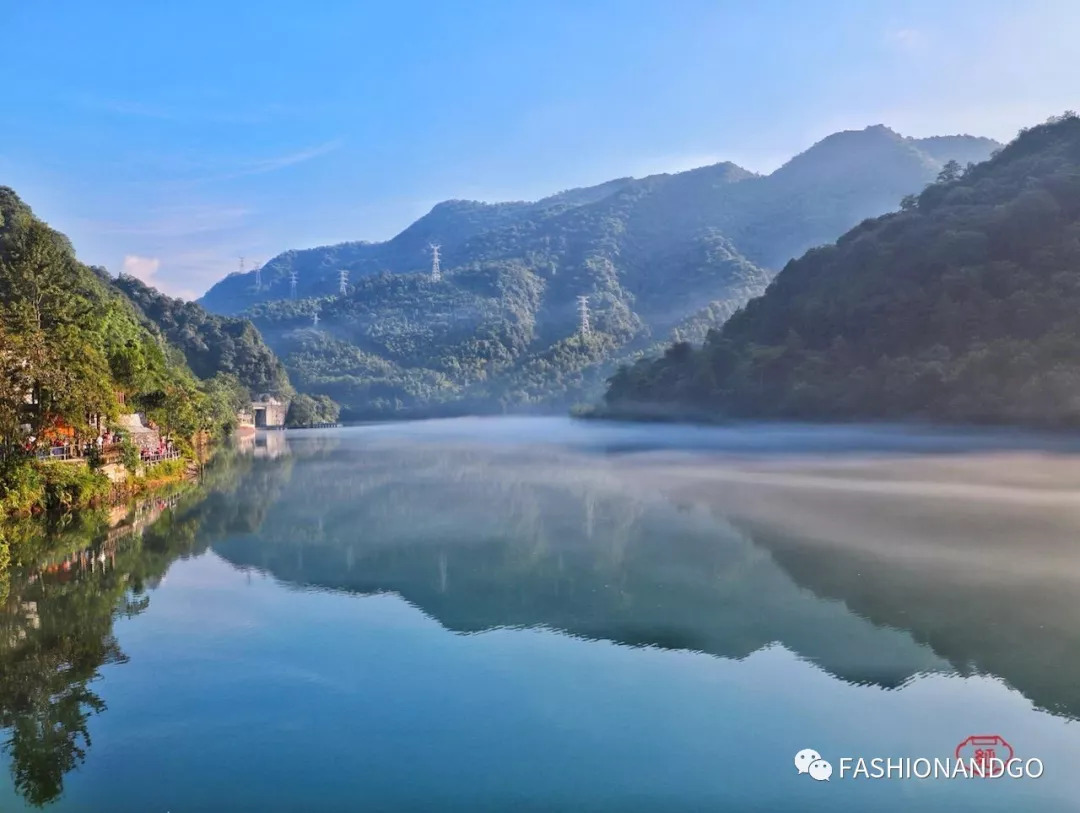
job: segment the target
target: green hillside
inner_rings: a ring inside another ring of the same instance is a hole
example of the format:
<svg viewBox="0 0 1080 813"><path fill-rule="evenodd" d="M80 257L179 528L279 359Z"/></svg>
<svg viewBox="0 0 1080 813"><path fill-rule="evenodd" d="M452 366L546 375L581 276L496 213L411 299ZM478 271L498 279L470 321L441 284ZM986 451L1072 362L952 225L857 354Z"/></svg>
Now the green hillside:
<svg viewBox="0 0 1080 813"><path fill-rule="evenodd" d="M572 190L532 203L485 204L463 201L444 202L389 242L353 243L281 254L263 267L258 291L253 274L234 274L213 287L201 302L212 311L248 314L280 357L300 391L329 395L344 404L350 417L555 408L596 397L616 364L677 338L699 339L738 307L763 291L774 271L791 256L837 236L869 215L881 214L937 176L946 155L987 157L996 143L965 136L915 141L879 126L830 136L768 176L758 176L727 162L678 174L615 180L596 187ZM442 279L434 282L429 275L431 242L441 244ZM588 296L590 335L580 335L578 297ZM339 293L340 270L350 273L345 295ZM296 276L296 298L291 297L290 278Z"/></svg>
<svg viewBox="0 0 1080 813"><path fill-rule="evenodd" d="M234 422L242 390L234 377L224 373L201 381L190 371L181 352L169 344L128 298L111 285L111 277L102 269L91 268L79 263L67 238L43 224L9 187L0 187L0 514L49 504L55 498L69 507L91 497L80 490L109 491L104 474L86 478L73 475L62 483L49 481L44 472L36 470L22 448L31 436L40 444L46 429L60 425L74 431L76 440L96 437L99 429L91 423L102 417L106 426L124 412L143 411L182 446L195 432L224 430ZM49 492L51 484L63 490L63 495ZM61 473L53 467L48 476Z"/></svg>
<svg viewBox="0 0 1080 813"><path fill-rule="evenodd" d="M1080 119L1071 113L1026 131L991 160L964 170L952 163L919 195L906 198L900 211L861 223L832 245L813 250L785 267L766 292L707 338L702 347L674 344L660 360L638 362L614 375L605 401L616 412L824 418L907 418L1075 425L1080 419L1080 149Z"/></svg>
<svg viewBox="0 0 1080 813"><path fill-rule="evenodd" d="M196 303L168 297L131 276L122 275L111 284L126 296L160 331L166 340L181 351L192 371L200 378L210 378L220 373L235 376L246 389L254 395L264 393L287 394L292 390L283 365L270 349L249 320L212 314Z"/></svg>

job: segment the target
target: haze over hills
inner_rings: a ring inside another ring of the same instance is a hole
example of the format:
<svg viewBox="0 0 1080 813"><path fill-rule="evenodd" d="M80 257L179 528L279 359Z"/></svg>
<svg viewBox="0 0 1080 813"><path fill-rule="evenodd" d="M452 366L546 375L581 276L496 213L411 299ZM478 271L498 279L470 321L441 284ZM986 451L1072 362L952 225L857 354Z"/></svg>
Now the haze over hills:
<svg viewBox="0 0 1080 813"><path fill-rule="evenodd" d="M890 418L1067 425L1080 423L1080 335L1077 318L1080 302L1080 119L1073 112L1025 131L990 160L963 171L945 172L940 181L904 201L901 211L863 222L830 245L813 250L784 268L766 292L709 337L701 349L677 343L663 357L620 370L606 395L609 406L617 412L835 419Z"/></svg>
<svg viewBox="0 0 1080 813"><path fill-rule="evenodd" d="M911 140L881 125L829 136L769 175L758 175L727 162L676 174L617 179L597 186L566 191L538 201L488 204L469 201L445 201L388 242L359 242L286 252L265 263L257 291L254 273L231 275L209 290L201 302L212 311L250 316L283 361L300 391L329 395L344 404L352 417L562 407L594 396L615 362L675 337L696 340L765 288L774 271L793 256L835 238L865 218L896 208L902 196L921 190L949 160L965 162L985 159L1000 145L989 139L963 135ZM431 242L441 244L443 279L434 282L429 275ZM587 295L591 330L582 336L577 300ZM340 270L350 273L345 295L339 293ZM297 276L296 299L290 297L291 274Z"/></svg>

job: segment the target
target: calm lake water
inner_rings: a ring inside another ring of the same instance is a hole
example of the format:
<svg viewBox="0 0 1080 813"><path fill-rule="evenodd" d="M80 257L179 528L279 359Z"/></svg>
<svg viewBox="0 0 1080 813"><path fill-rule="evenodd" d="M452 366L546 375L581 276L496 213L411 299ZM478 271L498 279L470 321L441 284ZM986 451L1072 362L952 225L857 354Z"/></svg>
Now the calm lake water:
<svg viewBox="0 0 1080 813"><path fill-rule="evenodd" d="M85 514L35 542L39 552L0 585L0 742L0 811L224 811L905 811L1078 810L1080 801L1080 444L1014 433L916 431L885 427L621 426L554 419L465 419L261 435L247 448L223 453L197 488L149 503L125 519ZM841 757L949 757L970 735L1000 735L1020 757L1043 760L1040 779L863 779L838 776ZM834 765L828 783L797 773L792 757L808 747Z"/></svg>

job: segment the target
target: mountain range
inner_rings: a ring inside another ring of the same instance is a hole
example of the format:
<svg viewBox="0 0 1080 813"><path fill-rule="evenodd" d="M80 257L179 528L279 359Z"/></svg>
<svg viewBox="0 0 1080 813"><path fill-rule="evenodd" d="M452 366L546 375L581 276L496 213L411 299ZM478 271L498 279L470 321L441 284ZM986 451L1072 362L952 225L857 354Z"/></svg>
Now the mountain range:
<svg viewBox="0 0 1080 813"><path fill-rule="evenodd" d="M673 338L699 341L751 298L762 293L775 272L791 258L834 239L864 219L895 209L902 197L920 191L950 161L963 163L983 161L1000 145L989 139L966 136L908 139L881 125L831 135L766 176L726 163L640 179L624 178L556 194L535 202L487 203L455 200L441 203L391 240L379 243L357 242L286 252L267 262L258 273L232 274L211 288L200 302L211 312L249 316L281 358L299 391L332 396L346 407L346 417L377 417L564 407L596 396L616 363L660 346ZM430 245L441 245L441 280L431 278ZM579 297L587 297L589 331L583 331ZM342 294L340 271L349 272Z"/></svg>
<svg viewBox="0 0 1080 813"><path fill-rule="evenodd" d="M1070 112L1025 131L989 160L962 171L953 164L919 195L905 198L899 211L865 221L829 245L811 250L785 267L765 293L708 336L702 347L677 342L658 360L642 360L617 372L606 395L608 408L618 413L804 419L909 419L1072 426L1080 425L1080 275L1080 117Z"/></svg>

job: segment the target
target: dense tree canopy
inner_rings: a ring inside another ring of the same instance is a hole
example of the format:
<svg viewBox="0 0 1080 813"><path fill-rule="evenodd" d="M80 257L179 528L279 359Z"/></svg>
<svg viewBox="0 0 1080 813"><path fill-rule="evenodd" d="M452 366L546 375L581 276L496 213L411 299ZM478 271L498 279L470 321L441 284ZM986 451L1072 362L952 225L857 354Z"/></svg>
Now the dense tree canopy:
<svg viewBox="0 0 1080 813"><path fill-rule="evenodd" d="M141 313L157 327L168 342L182 351L189 366L198 377L206 379L219 374L233 375L253 394L289 395L291 388L284 367L263 340L249 320L212 314L196 303L168 297L131 276L122 275L111 283L137 306Z"/></svg>
<svg viewBox="0 0 1080 813"><path fill-rule="evenodd" d="M902 194L918 190L941 171L948 160L984 159L996 144L972 137L908 140L881 126L830 137L769 176L758 176L729 163L637 180L626 178L528 203L446 202L386 243L352 243L285 253L265 264L258 289L251 275L232 275L209 291L203 304L223 313L246 312L284 362L293 381L302 392L329 395L346 405L347 416L360 417L565 407L598 396L613 367L676 337L696 341L767 285L773 269L794 253L835 237L865 217L886 211ZM431 281L427 272L432 241L442 244L442 281ZM579 336L578 296L588 296L590 334ZM339 292L339 269L351 274L344 295ZM289 292L291 274L297 276L297 299Z"/></svg>
<svg viewBox="0 0 1080 813"><path fill-rule="evenodd" d="M220 379L212 389L194 377L181 356L152 326L145 323L129 299L108 284L108 273L79 264L67 239L39 220L11 189L0 187L0 450L22 442L26 425L34 437L58 422L82 433L90 433L89 420L100 417L110 420L122 411L142 410L168 430L182 436L220 425L222 413L214 399L236 386L235 379Z"/></svg>
<svg viewBox="0 0 1080 813"><path fill-rule="evenodd" d="M895 213L866 221L829 246L812 250L786 267L762 295L707 338L702 347L674 344L662 358L622 368L611 380L606 403L616 411L828 418L869 417L1069 424L1080 423L1080 163L1080 119L1071 113L1024 132L986 164L944 167L937 181Z"/></svg>
<svg viewBox="0 0 1080 813"><path fill-rule="evenodd" d="M312 397L300 393L291 400L286 420L286 425L292 427L302 427L320 424L337 422L340 412L339 406L329 397L323 395Z"/></svg>

